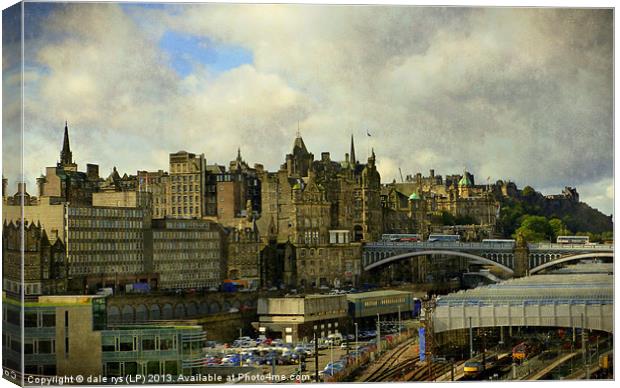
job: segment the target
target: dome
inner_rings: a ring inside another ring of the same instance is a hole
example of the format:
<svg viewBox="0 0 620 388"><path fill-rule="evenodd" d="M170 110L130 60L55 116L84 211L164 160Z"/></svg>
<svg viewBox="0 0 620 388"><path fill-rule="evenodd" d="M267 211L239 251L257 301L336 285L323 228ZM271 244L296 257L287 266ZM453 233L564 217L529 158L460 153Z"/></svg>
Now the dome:
<svg viewBox="0 0 620 388"><path fill-rule="evenodd" d="M418 194L414 192L415 193L413 193L409 196L409 200L419 200L420 198Z"/></svg>
<svg viewBox="0 0 620 388"><path fill-rule="evenodd" d="M458 186L461 187L465 186L466 187L471 187L472 185L472 184L468 177L466 171L463 175L463 176L458 183Z"/></svg>

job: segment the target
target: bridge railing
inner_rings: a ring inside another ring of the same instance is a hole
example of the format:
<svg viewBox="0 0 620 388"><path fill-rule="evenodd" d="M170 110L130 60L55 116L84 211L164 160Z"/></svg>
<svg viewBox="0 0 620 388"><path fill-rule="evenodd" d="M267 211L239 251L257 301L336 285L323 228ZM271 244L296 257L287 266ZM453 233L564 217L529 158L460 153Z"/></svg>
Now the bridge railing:
<svg viewBox="0 0 620 388"><path fill-rule="evenodd" d="M377 242L367 243L364 248L377 249L391 248L394 249L452 249L459 250L457 249L478 250L513 250L514 246L514 243L492 243L470 242L397 242L379 241Z"/></svg>
<svg viewBox="0 0 620 388"><path fill-rule="evenodd" d="M592 251L613 251L613 245L607 244L568 244L546 243L529 243L527 247L531 250L569 250Z"/></svg>

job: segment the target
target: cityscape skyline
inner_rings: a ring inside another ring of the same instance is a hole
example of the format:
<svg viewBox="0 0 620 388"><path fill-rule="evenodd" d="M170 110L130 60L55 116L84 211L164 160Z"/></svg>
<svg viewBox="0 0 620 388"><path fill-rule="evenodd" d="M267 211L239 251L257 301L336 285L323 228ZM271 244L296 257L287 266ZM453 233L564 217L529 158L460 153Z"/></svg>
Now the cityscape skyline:
<svg viewBox="0 0 620 388"><path fill-rule="evenodd" d="M220 164L233 159L239 146L245 160L276 171L293 140L298 124L309 150L317 154L325 150L342 159L353 133L360 156L374 146L383 183L399 179L399 167L405 175L434 169L442 174L459 173L465 168L479 176L479 181L509 179L521 186L529 185L546 194L558 192L565 186L577 186L584 201L607 214L613 213L612 90L611 12L604 10L450 8L430 7L353 7L105 4L97 5L31 3L26 5L25 107L26 133L24 174L30 188L45 166L53 164L65 120L69 121L78 163L99 162L103 173L115 166L122 172L164 169L168 154L180 150L205 154L208 161ZM10 158L16 110L5 105L5 161ZM15 87L15 63L5 61L5 88ZM18 180L17 166L4 166L10 182ZM50 155L50 162L31 157L27 149L37 148L37 155ZM268 25L261 15L270 14Z"/></svg>

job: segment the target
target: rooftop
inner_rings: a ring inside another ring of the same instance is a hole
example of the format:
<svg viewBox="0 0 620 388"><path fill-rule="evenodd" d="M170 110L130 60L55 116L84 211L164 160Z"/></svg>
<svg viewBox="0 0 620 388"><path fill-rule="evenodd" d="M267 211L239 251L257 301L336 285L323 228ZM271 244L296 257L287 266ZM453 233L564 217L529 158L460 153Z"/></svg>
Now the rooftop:
<svg viewBox="0 0 620 388"><path fill-rule="evenodd" d="M368 298L385 297L403 295L412 295L411 292L392 290L382 290L378 291L373 291L358 293L351 294L347 294L347 299L352 299L352 300Z"/></svg>
<svg viewBox="0 0 620 388"><path fill-rule="evenodd" d="M511 280L470 290L456 292L438 299L437 305L460 304L550 304L584 303L593 304L613 304L613 275L606 273L561 273L530 276Z"/></svg>

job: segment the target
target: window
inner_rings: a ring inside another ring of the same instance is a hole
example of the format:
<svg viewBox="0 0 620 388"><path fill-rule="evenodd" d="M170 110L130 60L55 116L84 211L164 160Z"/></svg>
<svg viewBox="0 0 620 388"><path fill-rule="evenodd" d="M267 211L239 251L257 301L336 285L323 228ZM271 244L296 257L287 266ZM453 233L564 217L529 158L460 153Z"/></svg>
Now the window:
<svg viewBox="0 0 620 388"><path fill-rule="evenodd" d="M155 350L155 338L151 337L146 337L142 339L142 350L145 351L150 351Z"/></svg>
<svg viewBox="0 0 620 388"><path fill-rule="evenodd" d="M54 345L54 341L52 340L39 340L38 343L38 353L41 354L51 354L55 353Z"/></svg>
<svg viewBox="0 0 620 388"><path fill-rule="evenodd" d="M170 350L174 348L173 345L173 339L171 338L160 338L160 350Z"/></svg>
<svg viewBox="0 0 620 388"><path fill-rule="evenodd" d="M116 350L115 345L116 341L116 337L108 336L104 336L102 339L102 352L113 352Z"/></svg>
<svg viewBox="0 0 620 388"><path fill-rule="evenodd" d="M122 336L120 339L120 344L119 349L121 352L124 351L134 351L134 341L132 336Z"/></svg>
<svg viewBox="0 0 620 388"><path fill-rule="evenodd" d="M160 372L160 368L159 361L148 361L146 367L146 373L149 374L159 374Z"/></svg>
<svg viewBox="0 0 620 388"><path fill-rule="evenodd" d="M24 315L24 326L27 327L37 327L37 313L35 312L26 312Z"/></svg>
<svg viewBox="0 0 620 388"><path fill-rule="evenodd" d="M165 368L164 373L167 374L177 375L177 361L173 361L165 361Z"/></svg>
<svg viewBox="0 0 620 388"><path fill-rule="evenodd" d="M118 362L107 362L106 365L107 376L120 376L121 373L120 368L120 363Z"/></svg>
<svg viewBox="0 0 620 388"><path fill-rule="evenodd" d="M33 354L34 352L34 344L31 342L25 342L24 345L24 354Z"/></svg>

